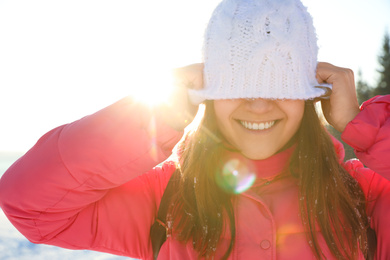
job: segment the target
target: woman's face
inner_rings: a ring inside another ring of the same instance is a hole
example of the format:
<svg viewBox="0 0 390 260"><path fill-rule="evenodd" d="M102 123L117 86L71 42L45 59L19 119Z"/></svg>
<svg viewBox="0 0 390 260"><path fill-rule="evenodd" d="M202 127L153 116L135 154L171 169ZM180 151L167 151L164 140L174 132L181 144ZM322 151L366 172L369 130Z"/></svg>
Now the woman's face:
<svg viewBox="0 0 390 260"><path fill-rule="evenodd" d="M228 142L240 151L247 158L259 160L268 158L276 153L292 138L299 128L304 112L304 100L274 100L258 98L253 100L243 99L219 100L214 100L214 107L218 126L221 132Z"/></svg>

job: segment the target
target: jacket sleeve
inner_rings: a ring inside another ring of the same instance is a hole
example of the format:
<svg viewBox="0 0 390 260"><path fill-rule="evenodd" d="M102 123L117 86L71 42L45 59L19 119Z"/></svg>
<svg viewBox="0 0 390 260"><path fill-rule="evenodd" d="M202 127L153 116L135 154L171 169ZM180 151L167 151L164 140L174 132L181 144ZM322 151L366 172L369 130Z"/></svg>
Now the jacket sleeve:
<svg viewBox="0 0 390 260"><path fill-rule="evenodd" d="M357 156L367 167L383 176L390 181L390 162L389 158L390 154L390 95L384 96L377 96L365 102L361 107L361 111L346 127L341 137L349 145L354 149Z"/></svg>
<svg viewBox="0 0 390 260"><path fill-rule="evenodd" d="M174 168L174 164L166 163L153 169L153 167L164 160L171 154L171 150L181 137L182 133L174 130L160 122L151 110L126 98L94 114L67 125L56 128L42 137L32 149L10 167L0 180L0 206L15 227L31 241L35 243L45 243L73 249L89 249L140 258L150 258L149 230L164 189Z"/></svg>
<svg viewBox="0 0 390 260"><path fill-rule="evenodd" d="M361 186L367 198L367 213L369 217L371 227L375 230L377 238L377 244L376 259L390 259L390 246L389 248L390 235L388 222L390 218L390 133L390 95L386 96L378 96L371 99L364 103L361 108L361 112L347 126L342 135L344 141L354 148L356 154L360 161L356 160L351 160L345 163L346 168L357 180Z"/></svg>

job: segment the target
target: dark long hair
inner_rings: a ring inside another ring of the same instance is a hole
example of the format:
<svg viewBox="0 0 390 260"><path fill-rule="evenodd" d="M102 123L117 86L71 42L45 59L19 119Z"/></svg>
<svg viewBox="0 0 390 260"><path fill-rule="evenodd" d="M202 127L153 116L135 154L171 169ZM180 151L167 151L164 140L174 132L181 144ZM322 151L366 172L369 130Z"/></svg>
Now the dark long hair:
<svg viewBox="0 0 390 260"><path fill-rule="evenodd" d="M304 114L301 125L296 135L297 146L290 162L290 172L299 181L300 205L301 218L308 235L307 239L315 255L319 260L324 257L314 228L316 224L320 227L321 232L332 254L339 259L356 259L360 249L365 255L367 251L367 237L366 233L368 222L365 210L365 197L359 185L340 164L331 139L318 117L313 102L306 101ZM180 153L179 168L181 180L172 209L172 214L176 238L182 241L192 242L195 250L199 252L199 257L211 258L224 231L230 230L230 244L222 258L227 259L234 245L235 235L235 226L233 204L235 195L226 192L217 185L215 178L215 173L221 170L225 147L218 142L223 139L217 127L212 101L207 101L205 107L205 113L197 128L188 132L179 146Z"/></svg>

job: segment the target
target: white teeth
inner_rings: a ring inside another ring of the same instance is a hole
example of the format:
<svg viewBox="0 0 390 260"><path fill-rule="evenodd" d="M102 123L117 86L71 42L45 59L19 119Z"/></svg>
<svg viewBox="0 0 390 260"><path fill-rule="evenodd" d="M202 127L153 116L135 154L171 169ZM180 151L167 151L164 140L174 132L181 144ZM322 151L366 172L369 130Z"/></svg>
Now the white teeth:
<svg viewBox="0 0 390 260"><path fill-rule="evenodd" d="M259 125L259 129L261 130L265 130L263 129L267 128L265 124L264 123L260 123Z"/></svg>
<svg viewBox="0 0 390 260"><path fill-rule="evenodd" d="M272 121L264 123L253 123L245 121L240 121L241 124L246 128L252 130L263 130L271 128L275 123L275 121Z"/></svg>

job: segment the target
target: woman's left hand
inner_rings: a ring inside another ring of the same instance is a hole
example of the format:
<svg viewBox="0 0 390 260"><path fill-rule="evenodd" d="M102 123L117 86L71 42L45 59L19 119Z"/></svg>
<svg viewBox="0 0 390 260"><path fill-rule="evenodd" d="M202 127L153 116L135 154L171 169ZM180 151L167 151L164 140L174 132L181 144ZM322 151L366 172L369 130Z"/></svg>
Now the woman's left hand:
<svg viewBox="0 0 390 260"><path fill-rule="evenodd" d="M319 62L317 68L316 77L319 83L324 83L333 84L332 93L329 99L325 100L321 100L321 102L323 113L326 119L334 128L340 132L343 132L346 126L360 111L355 88L354 75L352 70L335 66L331 64L323 62Z"/></svg>

